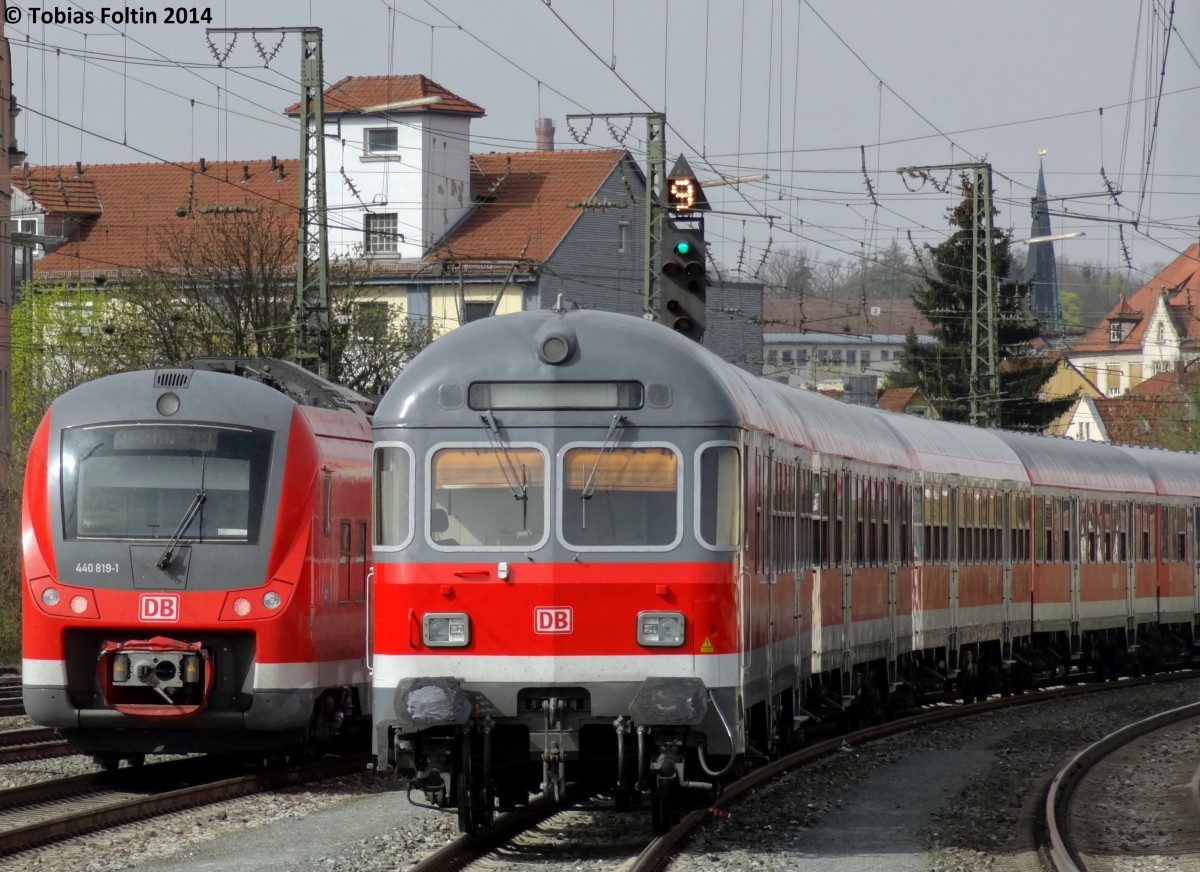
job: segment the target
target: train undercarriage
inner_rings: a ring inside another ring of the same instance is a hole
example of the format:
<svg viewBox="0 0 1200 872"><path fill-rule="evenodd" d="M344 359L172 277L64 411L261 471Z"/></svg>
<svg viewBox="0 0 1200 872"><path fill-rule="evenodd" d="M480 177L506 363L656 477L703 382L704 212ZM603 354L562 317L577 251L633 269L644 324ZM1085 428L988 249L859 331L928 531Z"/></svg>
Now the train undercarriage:
<svg viewBox="0 0 1200 872"><path fill-rule="evenodd" d="M811 739L890 720L923 703L954 700L969 703L1060 682L1100 681L1191 667L1200 659L1196 629L1186 624L1141 625L1134 634L1122 628L1044 632L1014 639L1009 646L996 641L975 642L952 649L944 647L855 665L847 677L836 670L812 676L799 687L778 692L742 712L743 737L723 736L712 742L735 753L709 753L709 736L693 724L638 723L631 715L600 722L580 715L579 691L544 698L537 716L516 724L475 708L464 723L410 732L392 731L389 755L396 781L406 789L423 793L427 804L457 810L460 830L472 833L491 825L495 813L526 804L532 794L545 794L554 802L567 801L569 786L608 794L618 807L650 807L653 831L664 832L688 809L712 800L728 782L758 763L779 757Z"/></svg>

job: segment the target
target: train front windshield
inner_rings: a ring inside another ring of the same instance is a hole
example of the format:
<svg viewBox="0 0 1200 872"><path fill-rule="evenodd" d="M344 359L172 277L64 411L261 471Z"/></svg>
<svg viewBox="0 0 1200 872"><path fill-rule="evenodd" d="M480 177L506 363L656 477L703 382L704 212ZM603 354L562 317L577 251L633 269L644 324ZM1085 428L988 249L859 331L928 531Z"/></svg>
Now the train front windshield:
<svg viewBox="0 0 1200 872"><path fill-rule="evenodd" d="M61 465L63 534L66 539L166 539L178 534L184 540L258 542L272 451L272 433L262 430L204 425L121 425L69 428L63 432Z"/></svg>

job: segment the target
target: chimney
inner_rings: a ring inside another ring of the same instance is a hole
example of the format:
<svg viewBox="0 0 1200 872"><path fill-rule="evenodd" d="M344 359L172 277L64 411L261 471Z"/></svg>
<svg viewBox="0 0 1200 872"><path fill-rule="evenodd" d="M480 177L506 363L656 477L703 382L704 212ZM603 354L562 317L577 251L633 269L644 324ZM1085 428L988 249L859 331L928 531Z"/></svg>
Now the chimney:
<svg viewBox="0 0 1200 872"><path fill-rule="evenodd" d="M76 161L75 166L75 178L80 178L82 175L82 166L81 161Z"/></svg>
<svg viewBox="0 0 1200 872"><path fill-rule="evenodd" d="M537 120L535 127L536 151L554 151L554 140L555 128L551 118L542 118Z"/></svg>
<svg viewBox="0 0 1200 872"><path fill-rule="evenodd" d="M277 160L277 156L272 155L270 159L270 171L274 172L278 169Z"/></svg>
<svg viewBox="0 0 1200 872"><path fill-rule="evenodd" d="M248 165L243 165L243 173L241 181L242 183L246 183L250 181L250 177L248 171Z"/></svg>
<svg viewBox="0 0 1200 872"><path fill-rule="evenodd" d="M207 172L206 159L202 157L199 160L200 173L203 174Z"/></svg>

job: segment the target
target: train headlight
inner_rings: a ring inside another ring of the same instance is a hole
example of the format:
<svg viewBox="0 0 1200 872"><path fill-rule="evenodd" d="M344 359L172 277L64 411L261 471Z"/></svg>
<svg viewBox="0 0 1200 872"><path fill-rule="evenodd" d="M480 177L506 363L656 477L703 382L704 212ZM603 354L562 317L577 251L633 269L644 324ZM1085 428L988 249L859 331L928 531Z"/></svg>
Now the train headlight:
<svg viewBox="0 0 1200 872"><path fill-rule="evenodd" d="M130 657L126 654L116 654L113 660L112 669L112 678L115 683L123 683L128 681L130 672Z"/></svg>
<svg viewBox="0 0 1200 872"><path fill-rule="evenodd" d="M72 597L69 604L71 611L75 614L82 614L87 611L88 603L87 598L81 595L77 595Z"/></svg>
<svg viewBox="0 0 1200 872"><path fill-rule="evenodd" d="M670 647L679 647L684 644L686 623L685 617L681 612L643 611L637 616L637 638L639 644L647 646Z"/></svg>
<svg viewBox="0 0 1200 872"><path fill-rule="evenodd" d="M282 601L279 593L273 590L267 592L263 595L262 602L265 607L270 610L278 608Z"/></svg>
<svg viewBox="0 0 1200 872"><path fill-rule="evenodd" d="M470 641L470 619L466 613L442 613L426 613L422 619L422 632L424 645L431 647L466 647Z"/></svg>
<svg viewBox="0 0 1200 872"><path fill-rule="evenodd" d="M240 617L243 617L249 614L251 607L250 601L244 597L238 597L233 604L233 610L236 615Z"/></svg>
<svg viewBox="0 0 1200 872"><path fill-rule="evenodd" d="M56 588L48 587L41 593L41 598L44 604L51 607L57 605L60 599L60 595Z"/></svg>

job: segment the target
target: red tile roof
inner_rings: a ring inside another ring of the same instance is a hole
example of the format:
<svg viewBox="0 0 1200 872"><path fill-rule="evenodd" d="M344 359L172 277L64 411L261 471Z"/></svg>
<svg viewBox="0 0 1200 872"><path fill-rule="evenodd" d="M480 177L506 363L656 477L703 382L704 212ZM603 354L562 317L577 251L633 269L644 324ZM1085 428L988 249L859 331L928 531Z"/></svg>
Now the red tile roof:
<svg viewBox="0 0 1200 872"><path fill-rule="evenodd" d="M68 167L55 167L52 174L28 170L29 177L14 176L14 182L25 181L24 191L34 200L52 211L74 215L99 215L103 210L93 179L76 175L76 169Z"/></svg>
<svg viewBox="0 0 1200 872"><path fill-rule="evenodd" d="M279 160L273 172L268 160L208 163L202 174L198 167L163 163L103 165L85 165L77 179L72 178L77 191L87 190L91 199L68 200L54 194L59 179L76 174L76 167L41 167L13 173L13 184L52 212L64 212L83 219L80 228L71 233L67 242L34 263L38 274L52 277L143 269L155 264L161 256L164 233L170 233L189 214L202 214L220 207L288 210L295 215L299 196L298 165L297 160ZM89 204L90 211L79 209L80 201Z"/></svg>
<svg viewBox="0 0 1200 872"><path fill-rule="evenodd" d="M917 393L917 388L912 387L908 388L895 388L885 389L881 394L877 403L877 408L898 412L904 412Z"/></svg>
<svg viewBox="0 0 1200 872"><path fill-rule="evenodd" d="M391 76L347 76L327 88L324 92L324 113L331 114L357 112L378 107L377 111L393 113L442 112L481 116L486 113L482 107L457 95L423 75L395 75ZM416 100L429 100L432 102L384 110L384 106ZM299 113L299 102L285 108L285 113L294 115Z"/></svg>
<svg viewBox="0 0 1200 872"><path fill-rule="evenodd" d="M1071 353L1104 352L1141 352L1149 317L1153 313L1158 296L1165 292L1170 311L1187 347L1200 347L1200 244L1193 244L1129 298L1118 301L1101 322L1079 340L1071 344ZM1110 341L1109 323L1113 320L1134 320L1138 322L1120 342Z"/></svg>
<svg viewBox="0 0 1200 872"><path fill-rule="evenodd" d="M591 199L627 153L619 149L573 150L478 154L473 156L472 187L478 205L426 259L430 261L453 259L521 258L541 262L548 258L581 213L578 204Z"/></svg>
<svg viewBox="0 0 1200 872"><path fill-rule="evenodd" d="M891 300L868 300L864 303L861 299L833 299L807 296L800 300L767 298L763 300L764 333L822 332L860 334L906 334L911 327L919 335L930 335L932 327L918 311L911 299Z"/></svg>

